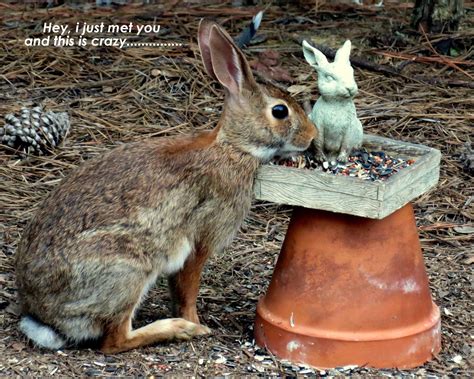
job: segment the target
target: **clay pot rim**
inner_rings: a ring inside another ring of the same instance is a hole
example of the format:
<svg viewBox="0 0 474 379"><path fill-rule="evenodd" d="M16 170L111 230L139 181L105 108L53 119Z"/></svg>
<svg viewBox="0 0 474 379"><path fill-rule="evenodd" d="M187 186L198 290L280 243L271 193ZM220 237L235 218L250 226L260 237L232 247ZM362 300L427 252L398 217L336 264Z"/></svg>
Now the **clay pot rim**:
<svg viewBox="0 0 474 379"><path fill-rule="evenodd" d="M434 329L440 332L440 313L439 309L433 301L432 304L432 309L428 317L417 323L401 328L387 330L356 332L352 332L322 329L313 327L297 326L287 326L288 320L277 316L266 308L262 299L257 306L257 311L260 317L271 324L276 325L281 329L294 334L299 334L306 337L310 337L346 341L362 342L363 341L375 341L397 339L415 335L423 333L433 328L438 324L438 328Z"/></svg>

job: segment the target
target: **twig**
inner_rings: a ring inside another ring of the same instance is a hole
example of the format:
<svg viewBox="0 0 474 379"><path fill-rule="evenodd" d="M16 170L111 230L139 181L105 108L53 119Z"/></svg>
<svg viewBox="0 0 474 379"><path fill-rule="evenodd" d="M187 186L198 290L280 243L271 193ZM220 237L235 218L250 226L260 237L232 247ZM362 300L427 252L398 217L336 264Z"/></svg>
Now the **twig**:
<svg viewBox="0 0 474 379"><path fill-rule="evenodd" d="M431 51L439 57L444 63L453 68L461 72L467 76L471 79L474 79L474 77L459 67L451 60L447 59L439 54L434 48L429 40L428 36L426 34L422 25L420 23L420 28L422 33L426 40L429 46Z"/></svg>
<svg viewBox="0 0 474 379"><path fill-rule="evenodd" d="M474 82L472 81L450 80L444 80L437 78L432 77L428 78L424 76L414 75L413 79L418 81L433 85L442 85L450 87L464 87L474 89Z"/></svg>
<svg viewBox="0 0 474 379"><path fill-rule="evenodd" d="M375 54L393 58L418 62L425 63L431 63L433 62L438 63L442 63L446 64L451 67L453 67L457 65L474 66L474 61L454 60L441 57L436 57L418 56L407 54L400 53L375 50L371 52L375 53Z"/></svg>

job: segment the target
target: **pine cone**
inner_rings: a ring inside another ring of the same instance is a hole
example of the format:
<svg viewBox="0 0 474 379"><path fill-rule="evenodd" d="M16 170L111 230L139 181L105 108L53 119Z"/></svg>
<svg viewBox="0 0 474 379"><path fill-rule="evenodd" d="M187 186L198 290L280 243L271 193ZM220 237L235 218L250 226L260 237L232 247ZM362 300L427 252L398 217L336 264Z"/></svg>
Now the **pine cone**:
<svg viewBox="0 0 474 379"><path fill-rule="evenodd" d="M64 112L60 113L55 113L51 111L44 111L43 107L39 105L30 109L25 107L21 109L21 113L18 117L13 114L6 114L5 119L6 123L4 127L0 127L0 132L1 142L11 147L28 154L32 153L39 155L47 154L53 148L59 145L66 136L70 126L68 114Z"/></svg>

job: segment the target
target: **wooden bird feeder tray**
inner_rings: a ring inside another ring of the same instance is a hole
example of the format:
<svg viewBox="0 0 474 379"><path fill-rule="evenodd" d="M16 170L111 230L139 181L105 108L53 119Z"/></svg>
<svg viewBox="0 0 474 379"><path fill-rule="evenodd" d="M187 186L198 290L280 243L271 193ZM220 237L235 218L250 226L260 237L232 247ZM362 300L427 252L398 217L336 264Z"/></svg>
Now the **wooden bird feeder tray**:
<svg viewBox="0 0 474 379"><path fill-rule="evenodd" d="M431 148L366 134L363 145L367 150L382 151L393 157L415 160L413 164L402 169L383 181L372 181L315 170L266 165L258 172L255 189L257 199L296 206L267 292L258 303L254 332L257 344L268 349L277 357L291 361L324 368L352 365L386 368L408 368L423 364L440 351L440 316L438 307L432 301L411 201L434 186L439 178L440 151Z"/></svg>
<svg viewBox="0 0 474 379"><path fill-rule="evenodd" d="M271 165L265 165L260 168L257 175L254 188L256 199L279 203L335 212L376 219L382 219L411 201L436 185L439 177L440 151L423 145L414 144L371 135L365 135L363 145L366 149L383 151L395 157L415 160L415 163L402 169L384 181L373 181L329 173L322 171Z"/></svg>

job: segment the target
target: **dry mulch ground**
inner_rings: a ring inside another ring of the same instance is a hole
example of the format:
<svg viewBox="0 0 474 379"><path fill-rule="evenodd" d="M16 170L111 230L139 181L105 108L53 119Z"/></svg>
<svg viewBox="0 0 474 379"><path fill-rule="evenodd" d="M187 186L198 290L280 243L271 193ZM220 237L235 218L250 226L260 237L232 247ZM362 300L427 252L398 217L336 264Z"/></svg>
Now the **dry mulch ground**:
<svg viewBox="0 0 474 379"><path fill-rule="evenodd" d="M355 47L353 54L372 64L395 67L398 72L385 75L367 68L355 70L360 92L355 102L366 132L428 145L442 151L441 179L437 187L415 201L415 211L433 296L442 313L442 352L430 363L411 371L381 370L347 367L338 371L314 371L279 361L253 345L252 328L256 303L267 287L291 214L291 207L257 202L237 238L222 255L213 257L205 269L198 306L202 321L215 331L212 336L187 342L155 346L109 357L92 350L43 351L31 346L17 331L16 293L12 263L19 237L39 202L77 165L121 143L210 128L216 123L222 103L222 90L204 74L195 39L199 17L214 17L235 36L255 12L255 8L232 8L228 5L129 6L111 9L55 7L50 9L27 9L22 6L3 3L0 8L0 116L39 101L52 110L67 110L72 117L71 131L64 145L49 156L23 159L6 147L0 147L0 325L0 375L200 375L283 375L342 374L472 376L472 300L471 273L473 260L473 173L465 170L469 138L473 137L473 109L472 12L468 13L461 30L456 34L425 36L408 28L410 8L391 5L380 11L370 7L346 8L324 7L317 9L312 5L267 8L258 39L244 51L261 75L272 73L276 79L293 81L284 83L300 102L317 99L316 75L303 59L297 39L303 36L335 49L348 37ZM121 50L113 47L59 48L22 46L26 36L42 36L41 26L46 21L74 24L78 21L114 23L158 23L162 28L157 38L143 37L140 41L181 42L184 46L177 48L136 47ZM151 293L135 321L139 326L169 314L166 284L163 280ZM440 57L440 52L453 55Z"/></svg>

